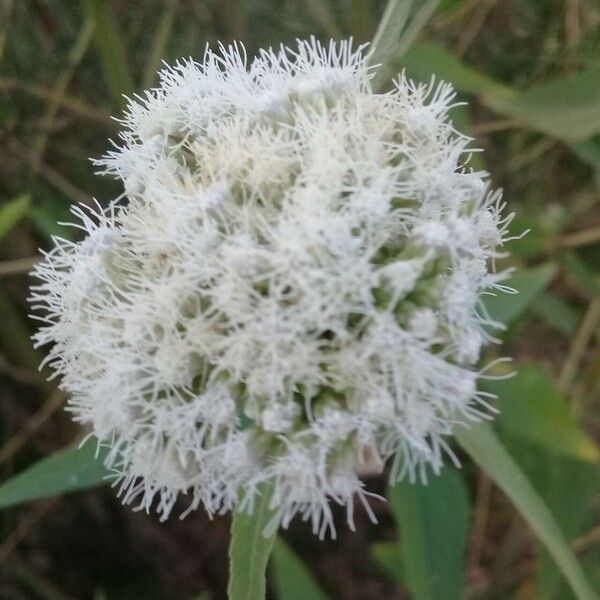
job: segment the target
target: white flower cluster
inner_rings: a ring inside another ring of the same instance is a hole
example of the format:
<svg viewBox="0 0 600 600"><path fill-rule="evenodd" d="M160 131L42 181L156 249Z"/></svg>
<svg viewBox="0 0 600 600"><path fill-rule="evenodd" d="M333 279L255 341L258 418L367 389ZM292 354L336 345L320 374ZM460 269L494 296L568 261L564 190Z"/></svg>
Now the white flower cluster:
<svg viewBox="0 0 600 600"><path fill-rule="evenodd" d="M451 85L417 85L401 75L387 94L373 92L363 47L355 51L348 42L323 46L313 39L287 49L262 51L250 62L238 46L206 52L202 63L187 61L162 71L159 86L129 103L120 144L97 164L123 182L125 193L106 210L74 208L86 237L77 243L60 238L34 273L42 282L32 288L32 302L44 324L34 338L38 345L52 343L47 361L71 395L70 410L110 450L106 463L118 472L122 498L148 510L153 504L166 519L181 492L190 496L190 510L202 505L211 513L238 508L251 511L258 493L271 493L272 530L300 514L320 536L333 529L331 503L346 505L350 526L356 498L369 510L362 476L380 471L391 457L391 478L423 476L427 464L439 471L444 453L453 456L446 440L457 424L480 419L490 409L478 387L474 365L493 325L480 300L484 292L504 289L490 267L508 233L499 193L488 193L484 175L464 167L469 139L456 132L446 116L454 96Z"/></svg>

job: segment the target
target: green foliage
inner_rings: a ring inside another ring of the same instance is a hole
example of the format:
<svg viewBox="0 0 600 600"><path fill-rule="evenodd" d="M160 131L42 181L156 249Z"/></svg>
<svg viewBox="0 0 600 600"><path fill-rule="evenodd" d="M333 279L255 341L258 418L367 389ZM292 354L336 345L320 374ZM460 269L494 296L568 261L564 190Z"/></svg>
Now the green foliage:
<svg viewBox="0 0 600 600"><path fill-rule="evenodd" d="M30 198L28 194L24 194L0 206L0 242L28 212L30 205Z"/></svg>
<svg viewBox="0 0 600 600"><path fill-rule="evenodd" d="M492 318L508 326L525 312L524 311L533 303L538 295L548 286L556 271L556 266L552 264L546 264L539 267L528 269L522 269L502 284L504 284L517 290L517 294L509 294L499 293L494 296L486 296L485 301L486 309Z"/></svg>
<svg viewBox="0 0 600 600"><path fill-rule="evenodd" d="M29 331L20 314L10 302L0 288L0 323L2 323L3 336L0 336L0 349L4 354L10 358L13 363L29 368L36 371L42 358L32 346Z"/></svg>
<svg viewBox="0 0 600 600"><path fill-rule="evenodd" d="M574 253L568 253L563 256L562 260L567 272L580 286L590 297L600 297L600 285L598 282L596 274L584 261L579 259Z"/></svg>
<svg viewBox="0 0 600 600"><path fill-rule="evenodd" d="M393 74L392 66L408 49L437 7L439 0L389 0L372 42L370 50L370 65L381 65L373 78L373 85L378 88L387 83L390 75Z"/></svg>
<svg viewBox="0 0 600 600"><path fill-rule="evenodd" d="M489 96L488 103L491 108L521 121L531 128L569 142L580 142L600 131L600 67L592 66L567 77L556 79L521 92L514 92L508 96Z"/></svg>
<svg viewBox="0 0 600 600"><path fill-rule="evenodd" d="M537 297L535 302L532 306L532 311L549 325L567 337L575 335L577 328L579 317L576 309L558 295L543 292Z"/></svg>
<svg viewBox="0 0 600 600"><path fill-rule="evenodd" d="M390 489L388 495L390 506L400 530L402 549L402 568L396 567L415 600L459 600L462 596L464 577L464 556L469 526L469 504L465 485L457 471L450 467L445 469L438 475L431 475L427 484L411 483L405 480ZM391 563L401 552L379 549L388 570Z"/></svg>
<svg viewBox="0 0 600 600"><path fill-rule="evenodd" d="M550 379L535 365L520 367L516 375L509 379L484 382L483 386L485 390L496 394L499 398L497 405L500 411L497 419L500 430L523 438L552 452L565 455L585 462L596 463L600 460L600 453L596 444L585 434L574 420L564 397L556 388Z"/></svg>
<svg viewBox="0 0 600 600"><path fill-rule="evenodd" d="M562 235L596 227L600 176L600 72L597 59L600 40L589 24L598 20L594 3L517 1L479 4L468 0L398 0L384 2L321 0L134 3L82 0L82 4L51 0L43 3L5 2L0 20L0 117L3 127L1 194L11 200L0 205L0 260L32 257L37 246L48 247L50 235L75 236L77 231L55 225L69 220L68 205L95 191L102 201L113 192L94 176L85 159L106 151L106 137L115 137L107 107L123 107L123 94L151 84L161 58L200 57L206 42L242 38L251 55L257 48L321 32L339 38L355 31L362 39L383 13L372 48L371 62L384 64L374 83L384 90L391 76L404 68L409 76L428 82L432 76L449 81L470 105L452 109L455 127L476 136L473 146L486 148L485 161L476 153L467 166L490 171L517 215L512 232L533 229L525 238L509 243L514 259L499 262L500 269L515 263L520 268L509 282L520 293L486 298L485 304L492 316L511 325L508 348L491 351L520 357L515 378L485 382L485 390L499 394L497 428L503 448L485 427L458 432L462 445L513 501L554 557L542 549L534 577L510 573L542 600L594 598L564 542L598 527L598 422L598 346L592 339L575 369L570 395L558 391L549 374L557 378L590 300L599 298L598 241L569 252L560 251ZM428 486L401 484L390 493L390 508L399 527L399 542L373 544L369 552L392 579L418 599L480 595L464 579L463 555L469 507L464 487L472 482L448 465L439 478L432 476ZM0 279L0 425L4 436L30 435L28 419L55 384L42 382L36 373L40 357L30 344L31 329L26 320L26 277ZM5 508L39 498L106 484L102 462L94 458L94 443L53 454L0 484L0 507ZM259 599L265 590L264 573L273 539L260 536L268 515L265 493L258 522L238 514L234 523L232 597ZM325 597L301 560L306 549L298 545L299 557L279 538L272 556L274 589L280 599ZM83 591L56 592L51 585L70 579L52 564L54 582L38 581L35 593L41 597L77 597L104 586L98 571L88 575ZM494 534L485 539L492 548L482 569L490 581L481 598L500 597L495 585L511 586L505 573L497 574ZM75 35L88 20L93 25L96 49L74 66L69 59ZM37 531L22 544L23 556L66 552L56 538ZM596 545L580 557L592 583L600 590L597 566L600 556ZM109 564L110 554L133 553L118 531L107 531L115 545L97 561ZM40 138L48 142L43 165L34 165L29 156ZM517 565L525 553L523 546L508 552L509 563ZM32 592L6 591L0 581L0 597L28 597ZM490 507L491 526L507 518ZM3 514L2 528L10 537L10 513ZM59 96L54 93L72 68L72 76ZM35 457L44 446L30 443L24 446ZM69 561L69 570L84 573L86 565ZM567 575L577 595L568 588L554 560ZM35 540L47 537L53 546L35 547ZM13 231L24 218L31 226ZM122 590L108 598L132 597ZM363 571L364 580L381 576ZM518 597L512 586L504 597ZM366 580L357 597L373 582ZM344 553L343 543L332 551ZM555 208L564 214L554 220Z"/></svg>
<svg viewBox="0 0 600 600"><path fill-rule="evenodd" d="M95 27L95 36L107 81L116 105L122 109L126 104L123 95L134 89L134 84L131 76L126 58L125 46L121 38L114 19L106 2L102 0L84 0L86 10Z"/></svg>
<svg viewBox="0 0 600 600"><path fill-rule="evenodd" d="M572 143L579 143L576 150L588 160L595 160L598 156L596 145L589 141L583 142L600 131L600 87L598 83L600 76L600 67L592 66L568 77L559 78L523 91L513 89L466 65L449 52L439 43L423 41L415 44L403 59L402 64L413 77L427 81L432 74L452 83L459 92L479 95L484 104L497 112L520 121L529 128Z"/></svg>
<svg viewBox="0 0 600 600"><path fill-rule="evenodd" d="M566 539L571 540L583 531L584 527L590 527L594 504L594 498L600 487L600 471L597 464L576 459L539 446L523 438L501 431L502 439L550 510ZM575 598L564 582L561 586L561 576L548 552L543 551L539 560L536 578L538 592L540 600Z"/></svg>
<svg viewBox="0 0 600 600"><path fill-rule="evenodd" d="M399 65L405 68L410 76L423 81L428 81L433 74L440 79L451 82L456 90L468 94L488 94L495 97L510 96L512 91L490 77L471 68L458 59L441 44L430 40L419 40L410 49L402 59Z"/></svg>
<svg viewBox="0 0 600 600"><path fill-rule="evenodd" d="M273 548L272 559L274 570L273 576L278 600L326 600L327 596L323 593L306 567L300 559L285 542L282 538L278 537Z"/></svg>
<svg viewBox="0 0 600 600"><path fill-rule="evenodd" d="M391 578L397 581L401 584L405 582L405 576L403 568L402 551L402 547L400 543L396 542L380 542L371 545L370 552L373 558Z"/></svg>
<svg viewBox="0 0 600 600"><path fill-rule="evenodd" d="M598 596L591 587L581 567L549 510L521 469L498 439L491 428L486 423L480 423L468 428L459 428L456 432L457 441L469 455L494 481L510 499L525 518L532 529L542 542L569 583L578 600L598 600Z"/></svg>
<svg viewBox="0 0 600 600"><path fill-rule="evenodd" d="M110 475L102 464L102 452L97 456L96 444L92 441L88 441L80 448L76 445L45 458L11 478L0 486L0 510L25 502L54 495L86 489L107 483L107 479Z"/></svg>

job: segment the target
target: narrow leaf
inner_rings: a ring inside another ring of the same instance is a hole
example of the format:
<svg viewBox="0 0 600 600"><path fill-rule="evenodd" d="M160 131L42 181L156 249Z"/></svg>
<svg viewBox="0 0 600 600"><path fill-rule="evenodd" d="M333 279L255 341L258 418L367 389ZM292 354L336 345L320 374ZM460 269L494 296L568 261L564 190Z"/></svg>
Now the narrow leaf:
<svg viewBox="0 0 600 600"><path fill-rule="evenodd" d="M597 465L579 460L547 450L534 443L501 430L501 439L530 480L552 513L567 540L572 540L588 528L593 526L595 516L594 505L594 498L599 488L600 472ZM541 600L553 600L557 598L573 600L574 596L562 580L561 573L557 570L551 557L544 550L538 560L537 587L537 597Z"/></svg>
<svg viewBox="0 0 600 600"><path fill-rule="evenodd" d="M494 296L485 296L485 305L491 317L496 320L507 325L516 320L531 304L542 291L548 286L556 271L556 265L547 263L542 266L518 271L515 275L503 283L517 290L517 295L500 293Z"/></svg>
<svg viewBox="0 0 600 600"><path fill-rule="evenodd" d="M30 205L30 199L28 195L22 195L0 206L0 240L6 236L12 229L26 214Z"/></svg>
<svg viewBox="0 0 600 600"><path fill-rule="evenodd" d="M579 318L578 311L566 300L560 296L546 292L538 296L535 303L532 307L535 314L549 325L569 338L576 334Z"/></svg>
<svg viewBox="0 0 600 600"><path fill-rule="evenodd" d="M373 79L373 84L375 88L380 87L388 75L388 66L394 57L398 41L407 21L412 3L412 0L389 0L387 4L370 47L369 63L372 65L380 65L378 70Z"/></svg>
<svg viewBox="0 0 600 600"><path fill-rule="evenodd" d="M4 294L2 289L0 289L0 322L2 325L2 334L0 337L0 351L15 364L23 366L36 371L43 357L33 348L30 337L31 333L25 322L23 316L12 304ZM53 388L52 384L47 386Z"/></svg>
<svg viewBox="0 0 600 600"><path fill-rule="evenodd" d="M396 59L400 58L405 54L415 41L423 28L427 23L435 11L440 1L441 0L419 0L418 5L414 11L412 17L409 21L398 41L396 49L394 54Z"/></svg>
<svg viewBox="0 0 600 600"><path fill-rule="evenodd" d="M597 187L600 187L600 135L597 135L571 145L572 149L579 158L591 166L594 172L595 178L597 183Z"/></svg>
<svg viewBox="0 0 600 600"><path fill-rule="evenodd" d="M327 596L322 592L309 571L300 559L285 542L282 538L278 536L273 549L272 559L274 568L274 580L278 600L326 600Z"/></svg>
<svg viewBox="0 0 600 600"><path fill-rule="evenodd" d="M276 535L264 536L265 527L272 516L272 512L269 508L270 495L270 488L263 488L261 496L257 500L251 515L237 511L233 515L229 553L230 565L230 576L228 590L229 600L261 600L265 598L266 588L266 570L268 562L275 540Z"/></svg>
<svg viewBox="0 0 600 600"><path fill-rule="evenodd" d="M401 532L402 558L406 583L414 600L461 600L464 576L464 553L466 548L469 525L469 506L466 489L458 471L446 468L439 476L433 475L426 485L402 482L391 488L389 495L390 505Z"/></svg>
<svg viewBox="0 0 600 600"><path fill-rule="evenodd" d="M563 257L562 261L569 276L576 280L584 291L591 297L596 298L600 297L600 284L598 284L596 277L596 273L583 261L578 258L574 253L568 253Z"/></svg>
<svg viewBox="0 0 600 600"><path fill-rule="evenodd" d="M334 39L338 39L344 37L343 33L340 29L332 12L328 2L325 0L303 0L304 5L308 13L327 35Z"/></svg>
<svg viewBox="0 0 600 600"><path fill-rule="evenodd" d="M85 0L86 8L95 25L95 36L102 61L104 71L115 102L122 109L125 105L123 94L129 93L134 87L133 82L126 59L125 49L113 17L107 4L102 0Z"/></svg>
<svg viewBox="0 0 600 600"><path fill-rule="evenodd" d="M179 0L170 0L167 5L159 21L153 36L152 44L147 59L143 81L143 88L150 88L156 79L158 70L165 53L165 50L169 41L173 27L178 6Z"/></svg>
<svg viewBox="0 0 600 600"><path fill-rule="evenodd" d="M600 87L598 83L600 67L593 66L567 77L554 79L522 91L510 87L472 68L458 59L441 44L429 41L419 41L414 44L404 57L402 63L410 76L426 82L433 75L450 82L461 92L479 95L481 102L489 108L507 117L521 122L524 126L574 144L574 150L585 160L597 164L598 146L587 139L600 132Z"/></svg>
<svg viewBox="0 0 600 600"><path fill-rule="evenodd" d="M440 0L417 0L416 5L413 0L389 0L372 42L369 63L373 65L380 65L373 79L373 85L375 89L380 88L389 77L391 69L408 50L416 39L420 32L434 12Z"/></svg>
<svg viewBox="0 0 600 600"><path fill-rule="evenodd" d="M401 584L405 581L402 556L402 550L399 543L393 542L380 542L370 546L369 551L373 558L391 578Z"/></svg>
<svg viewBox="0 0 600 600"><path fill-rule="evenodd" d="M0 486L0 508L5 508L36 499L86 489L108 483L107 477L109 473L103 465L102 456L96 457L96 444L90 440L80 448L75 445L41 460L23 471L14 476Z"/></svg>
<svg viewBox="0 0 600 600"><path fill-rule="evenodd" d="M590 586L580 565L547 507L520 468L508 453L489 425L485 423L480 423L469 428L457 428L455 434L458 441L463 448L483 470L487 473L512 501L545 546L568 581L578 600L599 600L597 596Z"/></svg>
<svg viewBox="0 0 600 600"><path fill-rule="evenodd" d="M458 59L440 43L427 40L418 40L407 52L402 60L402 65L410 76L418 80L427 81L434 75L445 81L451 82L455 89L460 92L471 94L489 93L497 96L510 95L512 91L490 77L475 70Z"/></svg>
<svg viewBox="0 0 600 600"><path fill-rule="evenodd" d="M567 77L552 80L515 94L511 97L490 97L487 103L491 108L520 120L531 128L570 142L578 142L600 132L600 67L593 66Z"/></svg>
<svg viewBox="0 0 600 600"><path fill-rule="evenodd" d="M484 381L482 385L485 390L498 395L500 412L498 423L501 429L526 439L555 453L567 455L582 461L595 463L600 460L600 453L597 446L581 429L572 417L566 400L551 380L539 367L533 365L519 368L516 376L508 380Z"/></svg>
<svg viewBox="0 0 600 600"><path fill-rule="evenodd" d="M596 466L563 457L556 458L548 455L539 467L544 475L542 494L567 539L572 540L577 536L585 532L587 527L594 527L595 521L594 500L599 489L598 482L599 471ZM562 597L573 598L566 585L547 552L543 552L538 563L537 583L540 600L549 600L555 598L562 590Z"/></svg>

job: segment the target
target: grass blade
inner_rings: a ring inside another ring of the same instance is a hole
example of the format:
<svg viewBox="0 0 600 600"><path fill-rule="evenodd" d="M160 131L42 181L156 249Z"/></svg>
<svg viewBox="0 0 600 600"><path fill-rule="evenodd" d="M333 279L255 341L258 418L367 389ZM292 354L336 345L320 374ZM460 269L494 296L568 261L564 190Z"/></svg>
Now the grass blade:
<svg viewBox="0 0 600 600"><path fill-rule="evenodd" d="M28 194L23 194L12 200L0 207L0 240L6 236L12 229L28 212L30 205L30 198Z"/></svg>
<svg viewBox="0 0 600 600"><path fill-rule="evenodd" d="M95 459L96 447L95 442L90 440L80 448L76 445L45 458L11 478L0 486L0 509L7 508L25 502L41 498L53 496L64 493L86 489L108 483L106 478L109 474L102 462L102 455Z"/></svg>
<svg viewBox="0 0 600 600"><path fill-rule="evenodd" d="M569 142L578 142L600 132L600 67L590 67L563 78L555 79L515 94L514 97L489 97L487 103L493 109L520 120L532 128Z"/></svg>
<svg viewBox="0 0 600 600"><path fill-rule="evenodd" d="M62 104L63 99L67 93L68 88L76 73L77 69L87 52L93 37L94 27L94 23L88 16L84 21L74 44L68 56L67 65L64 71L58 78L56 82L52 87L43 119L43 126L39 135L35 141L33 155L33 162L35 167L42 162L54 121Z"/></svg>
<svg viewBox="0 0 600 600"><path fill-rule="evenodd" d="M156 78L157 73L164 55L173 27L178 6L180 0L171 0L162 15L153 38L153 42L149 53L149 57L146 64L145 73L143 80L143 88L146 89L152 86Z"/></svg>
<svg viewBox="0 0 600 600"><path fill-rule="evenodd" d="M398 60L410 47L437 7L440 0L420 0L417 7L413 7L413 0L389 0L372 43L369 60L370 65L381 65L373 78L373 86L378 90L387 80L394 62Z"/></svg>
<svg viewBox="0 0 600 600"><path fill-rule="evenodd" d="M404 55L417 38L420 32L429 20L435 11L440 1L441 0L424 0L406 27L398 41L394 57L398 58Z"/></svg>
<svg viewBox="0 0 600 600"><path fill-rule="evenodd" d="M310 15L331 38L338 39L345 37L337 24L328 4L325 0L303 0L306 9Z"/></svg>
<svg viewBox="0 0 600 600"><path fill-rule="evenodd" d="M568 581L578 600L598 600L598 597L590 586L580 565L547 507L530 482L510 455L487 423L479 423L468 429L462 426L455 431L456 438L461 446L482 469L487 473L512 501L544 545Z"/></svg>
<svg viewBox="0 0 600 600"><path fill-rule="evenodd" d="M388 75L389 69L389 64L395 56L398 41L408 19L412 2L412 0L389 0L387 4L370 47L369 62L372 65L380 65L373 79L373 86L378 89L385 81Z"/></svg>
<svg viewBox="0 0 600 600"><path fill-rule="evenodd" d="M583 462L596 463L600 462L600 453L596 444L581 428L573 417L568 402L549 376L538 366L533 364L520 366L516 375L508 379L482 381L483 389L498 396L498 405L501 411L497 420L500 434L506 433L517 436L559 455L568 456Z"/></svg>
<svg viewBox="0 0 600 600"><path fill-rule="evenodd" d="M600 67L592 66L566 77L554 79L522 91L507 86L465 64L441 45L431 41L418 41L405 55L403 63L410 75L426 82L433 74L453 84L458 91L479 95L482 104L495 111L519 122L526 127L574 144L574 150L583 153L585 159L594 160L598 155L592 143L582 143L600 131Z"/></svg>
<svg viewBox="0 0 600 600"><path fill-rule="evenodd" d="M113 18L106 3L102 0L85 0L86 9L95 26L95 36L102 61L105 74L113 97L118 107L122 108L127 104L123 94L129 93L134 87L133 82L126 59L125 49Z"/></svg>

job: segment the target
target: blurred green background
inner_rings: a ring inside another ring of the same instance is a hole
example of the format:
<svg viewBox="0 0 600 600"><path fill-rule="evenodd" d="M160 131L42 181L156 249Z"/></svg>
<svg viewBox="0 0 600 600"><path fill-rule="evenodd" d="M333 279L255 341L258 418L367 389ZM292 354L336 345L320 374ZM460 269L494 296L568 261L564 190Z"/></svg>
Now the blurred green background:
<svg viewBox="0 0 600 600"><path fill-rule="evenodd" d="M424 0L413 3L409 24L398 40L393 67L423 81L435 76L453 82L467 104L452 111L456 127L473 136L484 154L474 154L470 164L489 171L494 186L503 188L510 209L518 212L513 231L532 230L526 237L511 244L512 257L504 262L520 267L513 284L522 292L518 297L490 298L489 309L508 324L503 346L490 349L486 360L512 355L519 375L505 382L488 381L484 387L500 396L497 433L549 506L599 591L600 583L600 278L600 2L593 0ZM0 482L69 444L80 434L62 408L64 396L36 370L41 356L30 347L31 323L27 318L28 271L54 235L73 235L56 223L69 219L69 205L96 197L104 204L120 192L117 183L95 176L88 158L102 155L118 128L113 119L123 105L122 95L152 86L161 60L201 56L205 45L242 39L249 51L314 34L322 39L352 36L359 41L370 40L385 6L383 1L361 0L86 0L0 0ZM339 513L338 540L318 542L300 522L279 538L269 572L270 596L282 600L345 599L566 599L573 598L517 512L484 474L465 458L461 472L451 466L427 487L401 484L389 493L390 502L374 502L378 526L359 513L357 533L348 532ZM181 522L176 517L165 523L122 507L110 489L99 489L12 506L0 492L0 561L0 599L224 599L227 579L228 517L210 519L200 510ZM371 490L386 495L384 478L368 482Z"/></svg>

